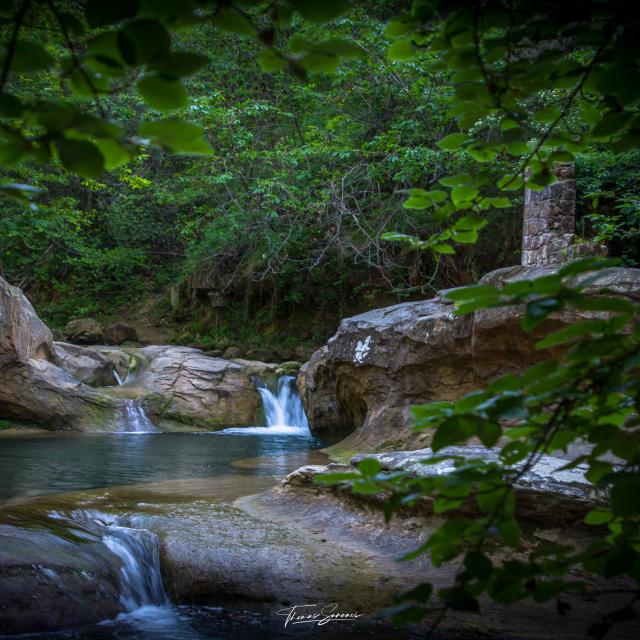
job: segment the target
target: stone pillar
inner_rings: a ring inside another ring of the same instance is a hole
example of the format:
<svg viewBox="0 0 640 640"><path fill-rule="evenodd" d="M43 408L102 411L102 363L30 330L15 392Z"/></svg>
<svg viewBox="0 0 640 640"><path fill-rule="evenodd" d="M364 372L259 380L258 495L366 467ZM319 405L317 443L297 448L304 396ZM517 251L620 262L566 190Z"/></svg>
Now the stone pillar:
<svg viewBox="0 0 640 640"><path fill-rule="evenodd" d="M574 168L572 164L555 164L552 170L557 180L540 191L525 189L522 253L521 264L527 266L542 266L559 264L570 258L572 253L571 247L576 243L575 225L576 187L574 175Z"/></svg>

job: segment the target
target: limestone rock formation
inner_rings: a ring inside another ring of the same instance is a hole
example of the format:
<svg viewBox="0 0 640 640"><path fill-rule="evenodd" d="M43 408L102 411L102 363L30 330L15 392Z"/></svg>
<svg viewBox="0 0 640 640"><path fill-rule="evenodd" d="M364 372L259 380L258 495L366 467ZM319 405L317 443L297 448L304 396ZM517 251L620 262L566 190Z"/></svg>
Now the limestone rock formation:
<svg viewBox="0 0 640 640"><path fill-rule="evenodd" d="M95 344L100 344L104 343L104 332L102 327L99 322L91 318L83 318L69 321L63 331L66 340L74 344L88 345Z"/></svg>
<svg viewBox="0 0 640 640"><path fill-rule="evenodd" d="M192 426L196 428L213 430L227 427L254 425L258 423L261 406L260 399L251 377L275 369L275 365L243 361L232 361L221 358L210 358L198 349L170 346L151 346L130 351L141 361L140 373L124 385L110 390L113 395L141 399L147 411L159 420L168 420Z"/></svg>
<svg viewBox="0 0 640 640"><path fill-rule="evenodd" d="M535 350L534 343L544 331L555 330L586 317L593 317L593 312L566 311L554 315L533 334L525 334L519 325L524 310L519 307L505 307L478 311L471 316L456 316L452 303L439 295L431 300L405 303L368 312L342 321L336 335L302 367L298 384L312 433L335 439L350 437L340 444L345 450L364 450L423 447L429 443L430 433L414 434L408 429L411 418L410 405L437 400L451 400L480 387L501 373L519 372L550 354ZM640 269L614 268L600 271L600 280L591 287L593 292L607 292L634 300L640 299ZM530 267L516 266L489 273L480 282L496 284L553 273L557 267Z"/></svg>
<svg viewBox="0 0 640 640"><path fill-rule="evenodd" d="M98 622L114 617L124 609L119 599L118 573L120 568L118 561L101 542L99 538L83 530L81 544L74 540L72 530L67 539L43 528L21 528L0 524L0 634L31 633L41 631L56 631Z"/></svg>
<svg viewBox="0 0 640 640"><path fill-rule="evenodd" d="M104 331L104 341L109 345L121 345L126 342L138 342L139 338L135 328L125 323L117 322L106 327Z"/></svg>
<svg viewBox="0 0 640 640"><path fill-rule="evenodd" d="M62 342L54 342L54 348L62 369L71 376L77 380L94 387L111 385L115 383L113 371L115 366L110 359L98 351L80 346Z"/></svg>
<svg viewBox="0 0 640 640"><path fill-rule="evenodd" d="M567 460L543 454L534 466L520 477L513 486L517 496L518 518L554 525L582 523L584 517L591 509L606 504L606 494L587 481L585 474L587 468L562 469L566 464ZM424 477L444 475L454 471L453 461L446 460L425 465L420 462L435 456L430 448L411 451L396 451L378 454L369 454L354 456L350 462L354 466L364 458L374 458L378 460L385 471L407 471L418 477ZM462 447L447 447L438 451L438 455L461 456L467 458L481 458L494 462L499 462L499 449L471 445ZM320 466L311 473L306 481L310 483L318 473L327 471ZM467 509L478 509L473 501L469 501Z"/></svg>
<svg viewBox="0 0 640 640"><path fill-rule="evenodd" d="M119 403L75 379L59 366L63 364L53 344L51 332L37 316L32 306L21 291L0 278L0 418L32 423L51 429L84 430L117 430Z"/></svg>

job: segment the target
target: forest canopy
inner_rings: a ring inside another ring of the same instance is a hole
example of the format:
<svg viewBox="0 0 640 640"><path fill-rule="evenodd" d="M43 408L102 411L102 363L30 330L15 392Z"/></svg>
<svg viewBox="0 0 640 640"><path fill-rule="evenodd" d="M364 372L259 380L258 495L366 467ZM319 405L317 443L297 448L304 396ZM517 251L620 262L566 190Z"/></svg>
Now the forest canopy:
<svg viewBox="0 0 640 640"><path fill-rule="evenodd" d="M558 31L566 16L554 4L520 3L512 18L521 26L510 45L499 38L509 14L500 3L478 3L480 18L470 4L416 2L413 6L372 0L358 3L235 3L89 2L85 10L73 2L12 2L3 4L2 140L0 162L5 169L5 198L0 224L2 273L43 303L44 316L58 326L80 312L98 314L191 277L207 278L225 295L231 314L250 318L263 329L280 316L311 306L319 310L318 340L332 330L339 315L473 281L489 269L518 262L522 202L518 191L499 191L498 179L520 170L547 127L562 115L553 133L531 159L537 181L543 184L548 161L571 158L577 163L580 230L607 242L629 264L636 264L638 224L637 149L613 155L607 139L624 131L634 141L633 83L628 82L628 37L603 43L599 60L589 57L603 30L591 30L583 42L564 47ZM573 19L628 22L625 4L585 3L582 10L567 8ZM474 28L481 31L485 71L497 86L490 95L473 64ZM440 236L470 205L479 221L459 229L453 242ZM384 239L385 231L428 240L435 254ZM591 67L608 82L570 96L583 71ZM510 95L506 82L518 72L530 75L519 96ZM619 54L626 61L617 76L607 72ZM539 75L530 73L534 57L545 58ZM477 205L468 200L478 189L488 198ZM532 33L538 39L537 50L526 43Z"/></svg>

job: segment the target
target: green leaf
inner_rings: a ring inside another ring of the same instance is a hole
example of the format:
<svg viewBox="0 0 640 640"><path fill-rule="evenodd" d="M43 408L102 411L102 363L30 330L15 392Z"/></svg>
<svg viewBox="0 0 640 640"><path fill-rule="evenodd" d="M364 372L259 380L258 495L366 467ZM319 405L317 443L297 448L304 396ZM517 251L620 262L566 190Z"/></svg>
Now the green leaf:
<svg viewBox="0 0 640 640"><path fill-rule="evenodd" d="M44 48L41 44L33 41L22 40L18 40L15 45L14 53L11 62L10 71L18 73L29 73L39 71L48 68L54 64L54 59ZM5 51L0 58L0 64L5 65L7 52Z"/></svg>
<svg viewBox="0 0 640 640"><path fill-rule="evenodd" d="M27 148L23 142L17 140L13 140L4 143L0 143L0 165L6 168L12 168L22 160L26 156Z"/></svg>
<svg viewBox="0 0 640 640"><path fill-rule="evenodd" d="M19 99L8 93L4 92L0 94L0 115L10 118L18 118L23 114L24 108Z"/></svg>
<svg viewBox="0 0 640 640"><path fill-rule="evenodd" d="M477 188L469 186L460 185L453 188L451 194L454 204L459 205L460 203L467 202L472 200L478 195L479 191Z"/></svg>
<svg viewBox="0 0 640 640"><path fill-rule="evenodd" d="M612 511L614 515L623 517L634 516L640 513L640 501L638 497L640 494L640 474L634 473L621 473L611 476L612 483L611 494Z"/></svg>
<svg viewBox="0 0 640 640"><path fill-rule="evenodd" d="M502 433L501 427L496 423L489 421L478 421L477 434L483 444L487 447L493 447L498 441Z"/></svg>
<svg viewBox="0 0 640 640"><path fill-rule="evenodd" d="M404 35L412 31L415 25L413 17L409 14L406 13L400 16L396 16L390 20L385 29L383 35L389 39Z"/></svg>
<svg viewBox="0 0 640 640"><path fill-rule="evenodd" d="M162 56L148 66L163 76L175 79L192 75L202 68L209 64L210 60L207 56L192 53L177 51L173 51Z"/></svg>
<svg viewBox="0 0 640 640"><path fill-rule="evenodd" d="M585 516L584 521L586 524L595 525L600 525L605 524L609 522L613 519L613 515L609 509L597 508L592 510Z"/></svg>
<svg viewBox="0 0 640 640"><path fill-rule="evenodd" d="M153 108L162 111L169 111L183 108L189 105L189 100L185 89L180 81L165 79L159 76L147 76L139 81L137 85L138 90L147 104Z"/></svg>
<svg viewBox="0 0 640 640"><path fill-rule="evenodd" d="M412 40L409 38L405 38L396 41L389 46L387 53L388 58L393 61L405 61L411 59L414 55L414 48Z"/></svg>
<svg viewBox="0 0 640 640"><path fill-rule="evenodd" d="M432 450L436 452L447 446L465 441L476 433L475 419L471 416L455 415L444 420L437 429L432 442Z"/></svg>
<svg viewBox="0 0 640 640"><path fill-rule="evenodd" d="M484 299L488 301L491 301L499 297L500 293L498 289L491 285L474 285L467 287L457 288L447 292L444 296L448 299L456 301L463 301L477 299Z"/></svg>
<svg viewBox="0 0 640 640"><path fill-rule="evenodd" d="M258 58L261 69L265 72L272 72L284 69L287 63L285 59L272 49L268 48L261 51Z"/></svg>
<svg viewBox="0 0 640 640"><path fill-rule="evenodd" d="M455 249L451 245L443 243L436 243L430 246L431 250L438 254L451 255L455 255Z"/></svg>
<svg viewBox="0 0 640 640"><path fill-rule="evenodd" d="M145 122L140 126L139 135L143 138L147 138L153 143L167 148L176 153L188 155L211 155L212 151L203 138L204 132L200 126L192 124L179 120L168 119L155 122Z"/></svg>
<svg viewBox="0 0 640 640"><path fill-rule="evenodd" d="M600 333L606 328L606 322L598 319L592 319L579 322L569 326L549 335L535 344L535 349L543 349L553 347L567 342L575 338L594 333Z"/></svg>
<svg viewBox="0 0 640 640"><path fill-rule="evenodd" d="M104 157L94 143L88 141L71 139L61 139L53 142L62 163L67 170L82 176L90 178L100 178L104 172Z"/></svg>
<svg viewBox="0 0 640 640"><path fill-rule="evenodd" d="M86 15L87 21L91 27L99 27L115 23L119 21L134 17L137 13L139 9L139 5L138 0L89 0L86 11Z"/></svg>
<svg viewBox="0 0 640 640"><path fill-rule="evenodd" d="M333 473L328 473L319 475L314 478L314 483L330 485L354 480L361 478L359 474L355 472L337 472Z"/></svg>
<svg viewBox="0 0 640 640"><path fill-rule="evenodd" d="M118 47L123 59L130 65L139 65L147 62L151 62L162 56L170 49L171 41L168 31L159 21L151 19L139 19L128 23L121 29L118 35Z"/></svg>
<svg viewBox="0 0 640 640"><path fill-rule="evenodd" d="M476 551L469 551L465 557L464 562L464 566L471 575L478 579L483 581L489 579L493 572L493 566L491 560L486 556L480 552Z"/></svg>
<svg viewBox="0 0 640 640"><path fill-rule="evenodd" d="M211 20L214 24L224 30L244 36L254 37L256 33L255 28L250 20L246 16L232 8L221 7Z"/></svg>
<svg viewBox="0 0 640 640"><path fill-rule="evenodd" d="M373 458L365 458L358 463L358 468L361 473L366 477L371 477L376 475L381 469L380 463L377 459Z"/></svg>
<svg viewBox="0 0 640 640"><path fill-rule="evenodd" d="M108 139L104 139L102 140L97 140L95 143L102 154L104 158L105 169L110 171L130 161L131 155L129 151L120 143L114 140Z"/></svg>
<svg viewBox="0 0 640 640"><path fill-rule="evenodd" d="M520 542L520 528L517 521L514 518L502 523L499 527L500 534L505 544L515 548L519 546Z"/></svg>
<svg viewBox="0 0 640 640"><path fill-rule="evenodd" d="M466 143L471 142L474 138L463 133L452 133L439 140L437 144L443 149L448 150L455 150L463 147Z"/></svg>
<svg viewBox="0 0 640 640"><path fill-rule="evenodd" d="M563 309L565 305L564 301L554 298L544 298L539 300L535 300L527 304L526 313L521 323L523 330L527 332L531 331L543 322L551 313Z"/></svg>
<svg viewBox="0 0 640 640"><path fill-rule="evenodd" d="M454 228L457 230L478 230L486 226L488 222L485 218L480 217L476 216L466 216L461 218L455 223Z"/></svg>

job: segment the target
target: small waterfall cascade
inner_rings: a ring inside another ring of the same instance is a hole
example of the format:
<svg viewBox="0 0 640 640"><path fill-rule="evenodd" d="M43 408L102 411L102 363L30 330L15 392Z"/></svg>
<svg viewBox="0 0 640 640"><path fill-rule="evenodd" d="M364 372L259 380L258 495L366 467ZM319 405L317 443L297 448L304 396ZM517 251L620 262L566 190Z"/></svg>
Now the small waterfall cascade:
<svg viewBox="0 0 640 640"><path fill-rule="evenodd" d="M146 433L153 433L157 431L153 423L146 414L140 403L132 399L124 399L127 428L127 432ZM127 383L130 379L130 373L126 374L124 381L114 368L113 374L119 386Z"/></svg>
<svg viewBox="0 0 640 640"><path fill-rule="evenodd" d="M90 509L80 509L71 513L70 520L81 525L94 534L100 537L103 543L118 560L120 564L118 572L120 591L120 601L128 612L147 606L164 606L170 602L163 585L160 571L159 542L157 535L145 529L139 529L123 526L118 517ZM61 519L67 519L60 514L52 513L51 516Z"/></svg>
<svg viewBox="0 0 640 640"><path fill-rule="evenodd" d="M266 423L266 428L270 430L295 429L297 433L309 434L309 426L300 397L295 386L295 378L291 376L281 376L278 381L275 395L261 380L256 379L255 383L262 400Z"/></svg>
<svg viewBox="0 0 640 640"><path fill-rule="evenodd" d="M115 525L109 525L107 534L103 535L102 540L109 550L121 560L122 564L120 568L120 600L127 611L133 611L144 606L160 606L168 604L169 600L163 586L160 572L158 539L156 535L144 529L132 529Z"/></svg>

